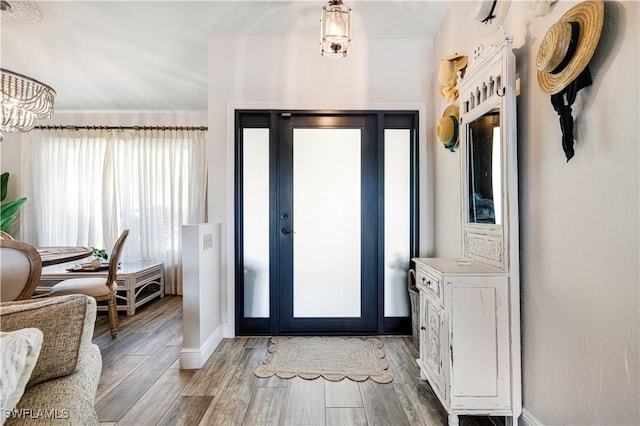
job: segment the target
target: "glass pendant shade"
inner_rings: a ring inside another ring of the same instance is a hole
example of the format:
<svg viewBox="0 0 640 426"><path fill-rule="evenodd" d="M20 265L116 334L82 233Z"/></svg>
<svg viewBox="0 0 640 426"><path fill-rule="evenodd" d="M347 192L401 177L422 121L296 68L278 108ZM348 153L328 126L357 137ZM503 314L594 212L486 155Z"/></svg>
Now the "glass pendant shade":
<svg viewBox="0 0 640 426"><path fill-rule="evenodd" d="M53 113L53 106L56 93L52 88L45 84L33 79L5 69L1 69L0 86L1 101L0 118L0 131L13 133L29 131L34 127L36 119L50 118Z"/></svg>
<svg viewBox="0 0 640 426"><path fill-rule="evenodd" d="M351 40L351 9L343 5L341 0L330 0L328 5L323 7L321 23L321 55L331 57L346 57Z"/></svg>

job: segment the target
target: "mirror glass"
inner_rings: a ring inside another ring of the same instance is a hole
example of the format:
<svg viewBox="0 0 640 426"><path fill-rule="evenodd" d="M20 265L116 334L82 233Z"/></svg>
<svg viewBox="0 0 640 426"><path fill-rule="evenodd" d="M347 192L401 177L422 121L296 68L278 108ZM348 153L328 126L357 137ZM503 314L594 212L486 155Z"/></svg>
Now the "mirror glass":
<svg viewBox="0 0 640 426"><path fill-rule="evenodd" d="M502 225L501 164L500 117L500 112L497 107L467 125L468 139L468 205L468 222L484 224Z"/></svg>

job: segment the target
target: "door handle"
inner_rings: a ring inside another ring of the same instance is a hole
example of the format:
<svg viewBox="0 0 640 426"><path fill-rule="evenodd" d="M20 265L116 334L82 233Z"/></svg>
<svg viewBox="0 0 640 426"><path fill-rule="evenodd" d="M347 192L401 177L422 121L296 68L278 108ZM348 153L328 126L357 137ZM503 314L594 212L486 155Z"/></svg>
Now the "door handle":
<svg viewBox="0 0 640 426"><path fill-rule="evenodd" d="M293 233L294 233L294 231L286 229L284 226L282 229L281 227L281 232L283 235L287 235Z"/></svg>

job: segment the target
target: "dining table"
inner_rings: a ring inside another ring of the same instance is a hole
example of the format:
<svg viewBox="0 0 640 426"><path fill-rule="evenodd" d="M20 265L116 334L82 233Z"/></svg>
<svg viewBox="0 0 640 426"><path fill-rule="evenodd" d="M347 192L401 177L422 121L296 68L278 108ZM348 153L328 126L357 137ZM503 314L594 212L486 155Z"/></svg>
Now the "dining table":
<svg viewBox="0 0 640 426"><path fill-rule="evenodd" d="M92 255L91 249L84 247L62 246L55 246L53 247L37 247L37 250L40 255L42 263L42 266L47 266L69 262L85 258Z"/></svg>

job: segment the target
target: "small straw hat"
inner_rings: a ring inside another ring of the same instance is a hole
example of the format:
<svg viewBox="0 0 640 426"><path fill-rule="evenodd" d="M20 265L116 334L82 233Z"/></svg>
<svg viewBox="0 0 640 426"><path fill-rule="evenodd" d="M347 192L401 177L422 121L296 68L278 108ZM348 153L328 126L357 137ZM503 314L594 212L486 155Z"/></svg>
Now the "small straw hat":
<svg viewBox="0 0 640 426"><path fill-rule="evenodd" d="M461 77L465 76L463 75L468 62L467 56L456 53L442 58L440 65L438 76L439 82L444 86L455 86L457 79L457 75L458 71L461 71Z"/></svg>
<svg viewBox="0 0 640 426"><path fill-rule="evenodd" d="M510 0L474 0L471 10L471 17L474 22L475 20L480 35L484 37L488 37L494 34L505 20L510 6Z"/></svg>
<svg viewBox="0 0 640 426"><path fill-rule="evenodd" d="M455 152L454 148L458 146L459 140L459 107L456 105L449 105L444 111L442 116L437 123L436 134L437 140L443 144L445 148L449 149L451 152Z"/></svg>
<svg viewBox="0 0 640 426"><path fill-rule="evenodd" d="M536 63L538 84L543 91L549 94L557 94L578 77L582 71L586 68L594 53L600 37L604 18L604 0L583 1L568 11L555 23L549 29L542 40L538 50Z"/></svg>

